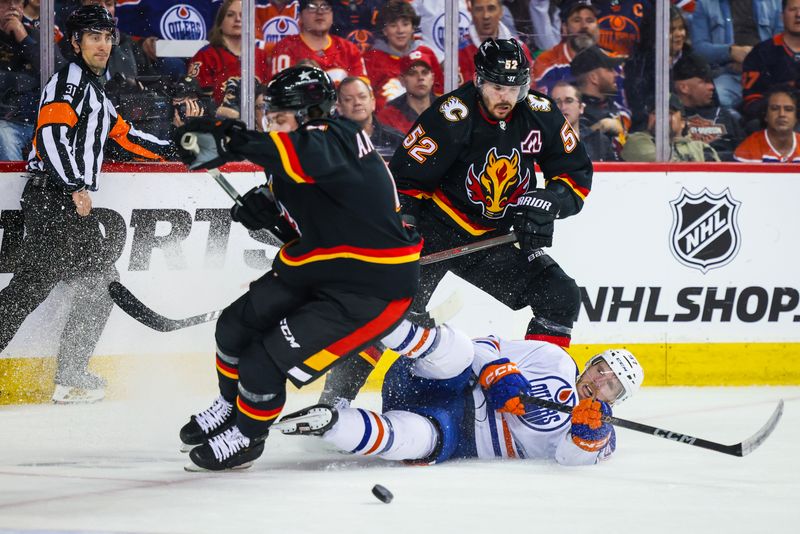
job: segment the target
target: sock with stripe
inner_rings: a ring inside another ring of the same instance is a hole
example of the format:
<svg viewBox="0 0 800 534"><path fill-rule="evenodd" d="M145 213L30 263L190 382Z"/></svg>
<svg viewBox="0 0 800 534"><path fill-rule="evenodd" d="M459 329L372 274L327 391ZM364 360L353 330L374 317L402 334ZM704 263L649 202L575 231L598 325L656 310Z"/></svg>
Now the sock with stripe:
<svg viewBox="0 0 800 534"><path fill-rule="evenodd" d="M438 438L438 432L430 420L420 415L402 411L393 411L383 414L358 408L348 408L337 411L339 416L335 425L323 435L323 439L340 449L355 454L377 456L389 460L414 460L428 457L435 449Z"/></svg>

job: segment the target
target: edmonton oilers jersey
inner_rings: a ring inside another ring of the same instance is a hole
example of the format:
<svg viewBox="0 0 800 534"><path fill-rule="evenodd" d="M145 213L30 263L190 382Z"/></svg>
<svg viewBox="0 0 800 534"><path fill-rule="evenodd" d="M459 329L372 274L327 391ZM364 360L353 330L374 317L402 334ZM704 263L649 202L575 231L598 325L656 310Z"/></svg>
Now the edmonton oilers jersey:
<svg viewBox="0 0 800 534"><path fill-rule="evenodd" d="M139 37L155 36L161 39L178 40L207 40L217 11L221 4L222 0L180 0L176 3L168 2L161 0L118 0L115 13L117 18L120 31Z"/></svg>

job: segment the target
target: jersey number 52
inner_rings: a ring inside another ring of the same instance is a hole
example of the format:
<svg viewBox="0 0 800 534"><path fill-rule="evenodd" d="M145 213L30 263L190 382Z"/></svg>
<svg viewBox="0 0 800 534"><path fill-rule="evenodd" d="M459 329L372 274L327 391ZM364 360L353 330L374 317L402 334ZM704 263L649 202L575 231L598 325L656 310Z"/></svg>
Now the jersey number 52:
<svg viewBox="0 0 800 534"><path fill-rule="evenodd" d="M406 148L409 156L420 163L424 163L429 155L434 154L438 149L437 143L430 137L424 136L425 132L421 125L417 125L406 137L403 142L403 147Z"/></svg>

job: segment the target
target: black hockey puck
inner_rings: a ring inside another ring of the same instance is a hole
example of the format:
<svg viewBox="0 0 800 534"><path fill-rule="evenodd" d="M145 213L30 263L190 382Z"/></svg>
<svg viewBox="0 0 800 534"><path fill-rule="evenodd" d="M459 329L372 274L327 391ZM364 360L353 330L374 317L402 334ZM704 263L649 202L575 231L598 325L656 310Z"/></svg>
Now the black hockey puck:
<svg viewBox="0 0 800 534"><path fill-rule="evenodd" d="M375 497L384 503L389 504L393 499L393 495L388 489L381 485L377 484L372 487L372 492Z"/></svg>

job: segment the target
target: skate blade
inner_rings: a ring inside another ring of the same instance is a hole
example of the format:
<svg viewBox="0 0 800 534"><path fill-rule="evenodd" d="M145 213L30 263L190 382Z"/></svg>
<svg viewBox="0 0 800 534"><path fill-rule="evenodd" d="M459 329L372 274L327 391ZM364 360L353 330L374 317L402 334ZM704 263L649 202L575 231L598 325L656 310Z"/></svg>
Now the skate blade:
<svg viewBox="0 0 800 534"><path fill-rule="evenodd" d="M220 473L220 472L241 470L249 468L253 465L254 461L250 461L242 464L238 466L221 470L212 470L201 467L191 462L184 466L184 470L188 472Z"/></svg>
<svg viewBox="0 0 800 534"><path fill-rule="evenodd" d="M187 453L191 451L191 450L196 447L201 445L199 444L190 444L184 443L182 442L178 450L182 453Z"/></svg>
<svg viewBox="0 0 800 534"><path fill-rule="evenodd" d="M285 435L310 435L324 428L330 423L331 419L329 410L325 412L316 410L309 413L286 420L275 423L272 428L280 431Z"/></svg>

